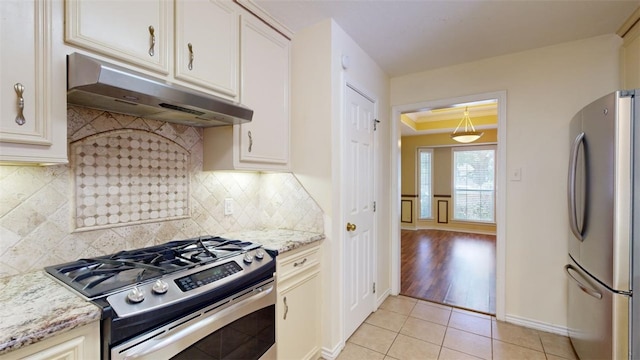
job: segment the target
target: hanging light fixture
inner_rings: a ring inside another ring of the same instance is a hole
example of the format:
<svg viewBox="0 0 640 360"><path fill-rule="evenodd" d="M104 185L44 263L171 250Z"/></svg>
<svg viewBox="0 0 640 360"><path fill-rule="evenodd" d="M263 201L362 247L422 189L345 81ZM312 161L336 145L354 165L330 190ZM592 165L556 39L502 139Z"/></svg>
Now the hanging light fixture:
<svg viewBox="0 0 640 360"><path fill-rule="evenodd" d="M468 107L465 107L464 114L458 125L451 135L451 138L456 141L462 143L470 143L475 141L479 139L484 133L476 131L473 125L469 116ZM463 125L464 125L464 131L459 131Z"/></svg>

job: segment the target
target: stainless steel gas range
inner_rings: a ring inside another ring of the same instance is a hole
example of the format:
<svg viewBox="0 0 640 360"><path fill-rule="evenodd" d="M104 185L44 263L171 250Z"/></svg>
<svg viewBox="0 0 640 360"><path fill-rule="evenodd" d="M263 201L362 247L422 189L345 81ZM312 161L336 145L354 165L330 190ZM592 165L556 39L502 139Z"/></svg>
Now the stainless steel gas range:
<svg viewBox="0 0 640 360"><path fill-rule="evenodd" d="M208 236L165 243L160 245L116 253L111 255L85 259L45 268L47 272L101 308L101 351L103 359L258 359L275 358L275 252L263 249L259 244Z"/></svg>

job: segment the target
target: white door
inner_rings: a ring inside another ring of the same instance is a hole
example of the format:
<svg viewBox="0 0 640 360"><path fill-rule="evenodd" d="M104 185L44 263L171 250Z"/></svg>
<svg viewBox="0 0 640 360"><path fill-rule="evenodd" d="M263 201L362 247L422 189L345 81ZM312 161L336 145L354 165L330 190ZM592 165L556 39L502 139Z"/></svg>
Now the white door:
<svg viewBox="0 0 640 360"><path fill-rule="evenodd" d="M374 309L374 277L373 273L374 251L374 183L373 178L374 140L374 103L369 99L347 85L344 129L345 133L345 157L343 173L344 179L344 212L345 216L343 226L345 245L344 253L345 275L345 339L349 337Z"/></svg>

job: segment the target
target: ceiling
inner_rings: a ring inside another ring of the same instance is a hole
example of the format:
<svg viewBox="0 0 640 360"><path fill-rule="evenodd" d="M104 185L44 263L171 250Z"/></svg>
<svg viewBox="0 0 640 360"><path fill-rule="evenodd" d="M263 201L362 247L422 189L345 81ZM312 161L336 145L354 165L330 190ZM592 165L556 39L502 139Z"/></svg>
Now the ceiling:
<svg viewBox="0 0 640 360"><path fill-rule="evenodd" d="M391 77L395 77L482 59L616 32L640 5L640 0L411 0L252 0L294 33L330 17ZM435 115L425 111L412 115L412 120L403 119L401 130L403 136L440 132L450 132L462 117L462 107L448 112ZM497 126L483 123L477 110L470 109L471 120L481 129ZM495 104L492 109L487 111L497 112ZM450 118L438 120L444 116Z"/></svg>
<svg viewBox="0 0 640 360"><path fill-rule="evenodd" d="M401 129L401 136L413 136L418 135L451 132L458 126L463 118L465 109L468 110L470 119L476 130L480 130L493 129L497 128L497 100L454 104L448 106L429 109L422 109L416 112L402 114L401 117L402 124Z"/></svg>
<svg viewBox="0 0 640 360"><path fill-rule="evenodd" d="M339 25L389 76L393 77L482 59L605 34L615 33L640 4L640 0L439 0L252 0L294 33L327 18L333 18Z"/></svg>

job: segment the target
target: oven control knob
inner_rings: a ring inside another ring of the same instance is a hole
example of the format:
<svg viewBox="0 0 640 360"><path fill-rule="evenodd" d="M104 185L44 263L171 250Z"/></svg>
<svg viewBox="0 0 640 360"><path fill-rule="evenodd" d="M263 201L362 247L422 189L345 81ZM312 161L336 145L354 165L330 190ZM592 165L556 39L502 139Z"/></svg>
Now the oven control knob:
<svg viewBox="0 0 640 360"><path fill-rule="evenodd" d="M244 260L244 262L248 264L252 263L254 258L253 257L250 253L246 253L243 260Z"/></svg>
<svg viewBox="0 0 640 360"><path fill-rule="evenodd" d="M143 301L145 297L144 292L140 289L137 287L135 287L128 293L127 298L128 300L133 303L139 303Z"/></svg>
<svg viewBox="0 0 640 360"><path fill-rule="evenodd" d="M256 250L255 254L255 258L259 259L257 260L261 260L263 259L265 254L263 250L261 249L257 249L259 250Z"/></svg>
<svg viewBox="0 0 640 360"><path fill-rule="evenodd" d="M168 284L164 281L161 279L156 280L156 281L152 287L152 291L157 294L165 294L168 290Z"/></svg>

